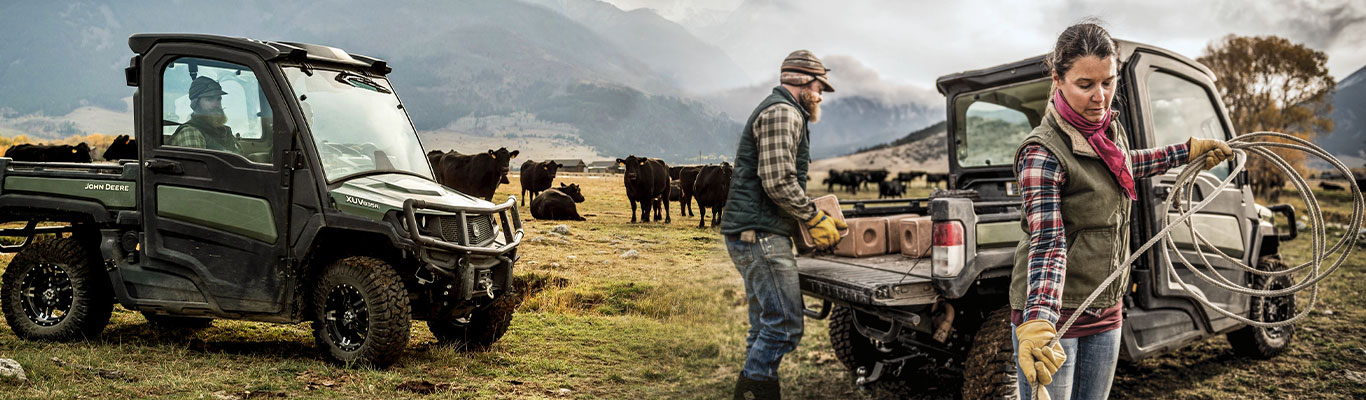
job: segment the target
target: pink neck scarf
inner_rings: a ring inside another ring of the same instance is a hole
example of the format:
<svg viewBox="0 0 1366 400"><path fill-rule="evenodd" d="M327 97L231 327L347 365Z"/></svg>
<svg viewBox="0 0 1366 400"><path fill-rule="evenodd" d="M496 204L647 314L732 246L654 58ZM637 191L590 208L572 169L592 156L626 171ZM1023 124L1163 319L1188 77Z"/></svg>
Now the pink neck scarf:
<svg viewBox="0 0 1366 400"><path fill-rule="evenodd" d="M1104 162L1121 187L1125 195L1132 200L1136 200L1136 196L1133 179L1125 165L1126 156L1104 132L1109 128L1113 113L1107 110L1102 120L1098 122L1091 122L1073 110L1064 98L1062 93L1059 89L1055 94L1053 99L1054 107L1060 117L1079 131Z"/></svg>

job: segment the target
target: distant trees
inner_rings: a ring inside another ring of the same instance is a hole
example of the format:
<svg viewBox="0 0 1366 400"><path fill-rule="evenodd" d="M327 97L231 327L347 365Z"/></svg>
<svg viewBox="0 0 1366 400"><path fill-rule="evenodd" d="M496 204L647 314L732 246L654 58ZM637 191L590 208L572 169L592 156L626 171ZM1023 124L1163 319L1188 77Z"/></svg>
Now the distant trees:
<svg viewBox="0 0 1366 400"><path fill-rule="evenodd" d="M1277 131L1308 140L1318 133L1333 131L1333 122L1329 115L1332 111L1331 96L1336 84L1326 68L1327 54L1276 36L1244 36L1230 35L1209 44L1197 61L1209 67L1217 77L1216 84L1237 130L1243 134L1258 131ZM1267 160L1254 156L1249 159L1248 169L1253 191L1257 196L1276 201L1287 178ZM1287 149L1273 149L1278 154L1303 174L1307 173L1305 166L1306 153Z"/></svg>

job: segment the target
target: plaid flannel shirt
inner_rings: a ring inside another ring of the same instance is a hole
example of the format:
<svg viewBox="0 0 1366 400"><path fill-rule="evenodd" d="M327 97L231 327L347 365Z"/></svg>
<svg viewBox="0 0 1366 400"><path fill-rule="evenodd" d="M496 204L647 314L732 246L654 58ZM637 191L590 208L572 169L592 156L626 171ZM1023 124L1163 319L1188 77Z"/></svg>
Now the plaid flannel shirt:
<svg viewBox="0 0 1366 400"><path fill-rule="evenodd" d="M1022 194L1025 214L1029 225L1028 273L1027 278L1028 288L1023 320L1044 319L1056 324L1059 318L1066 263L1066 242L1061 209L1061 190L1066 182L1066 175L1057 157L1042 145L1032 144L1024 147L1021 151L1017 165L1017 175ZM1168 170L1185 164L1188 159L1188 148L1185 142L1151 149L1130 150L1128 154L1135 179L1163 174Z"/></svg>
<svg viewBox="0 0 1366 400"><path fill-rule="evenodd" d="M758 144L758 159L757 172L764 190L768 197L786 213L802 221L806 221L815 217L817 213L816 207L805 194L804 188L798 184L796 166L796 153L802 138L802 127L805 122L803 114L794 107L786 104L777 104L764 109L756 119L752 128Z"/></svg>

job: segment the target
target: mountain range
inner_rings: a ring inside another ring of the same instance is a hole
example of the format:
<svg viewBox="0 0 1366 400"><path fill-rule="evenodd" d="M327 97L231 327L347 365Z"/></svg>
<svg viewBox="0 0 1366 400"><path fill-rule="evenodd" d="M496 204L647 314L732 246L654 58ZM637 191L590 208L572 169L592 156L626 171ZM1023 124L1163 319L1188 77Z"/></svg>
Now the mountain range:
<svg viewBox="0 0 1366 400"><path fill-rule="evenodd" d="M261 1L194 3L123 0L119 1L15 2L0 5L0 72L0 133L48 137L72 134L74 126L83 130L108 129L111 112L126 115L125 130L99 133L128 133L132 126L127 100L134 90L124 85L122 71L131 55L125 41L129 35L142 32L187 32L323 44L388 60L394 70L389 79L402 97L416 127L427 136L449 134L453 136L527 137L522 124L498 125L507 121L527 121L536 126L556 126L557 137L593 148L602 156L637 154L684 162L730 157L745 117L776 83L776 67L783 54L772 57L773 70L756 76L738 65L730 52L650 10L625 11L595 0L453 1L420 0L378 7L358 0L277 2ZM888 83L850 57L823 55L840 90L825 101L826 119L813 127L813 154L820 158L895 139L908 130L930 123L943 101L929 90ZM99 114L98 122L81 120Z"/></svg>

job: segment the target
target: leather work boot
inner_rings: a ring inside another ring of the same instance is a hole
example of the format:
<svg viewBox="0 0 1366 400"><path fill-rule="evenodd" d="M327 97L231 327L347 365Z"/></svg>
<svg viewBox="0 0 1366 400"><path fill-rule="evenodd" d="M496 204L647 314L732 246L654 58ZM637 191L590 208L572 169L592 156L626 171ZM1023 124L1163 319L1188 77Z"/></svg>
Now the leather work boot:
<svg viewBox="0 0 1366 400"><path fill-rule="evenodd" d="M779 381L765 381L753 380L746 377L742 373L738 377L735 389L734 396L734 400L781 400L781 394Z"/></svg>

